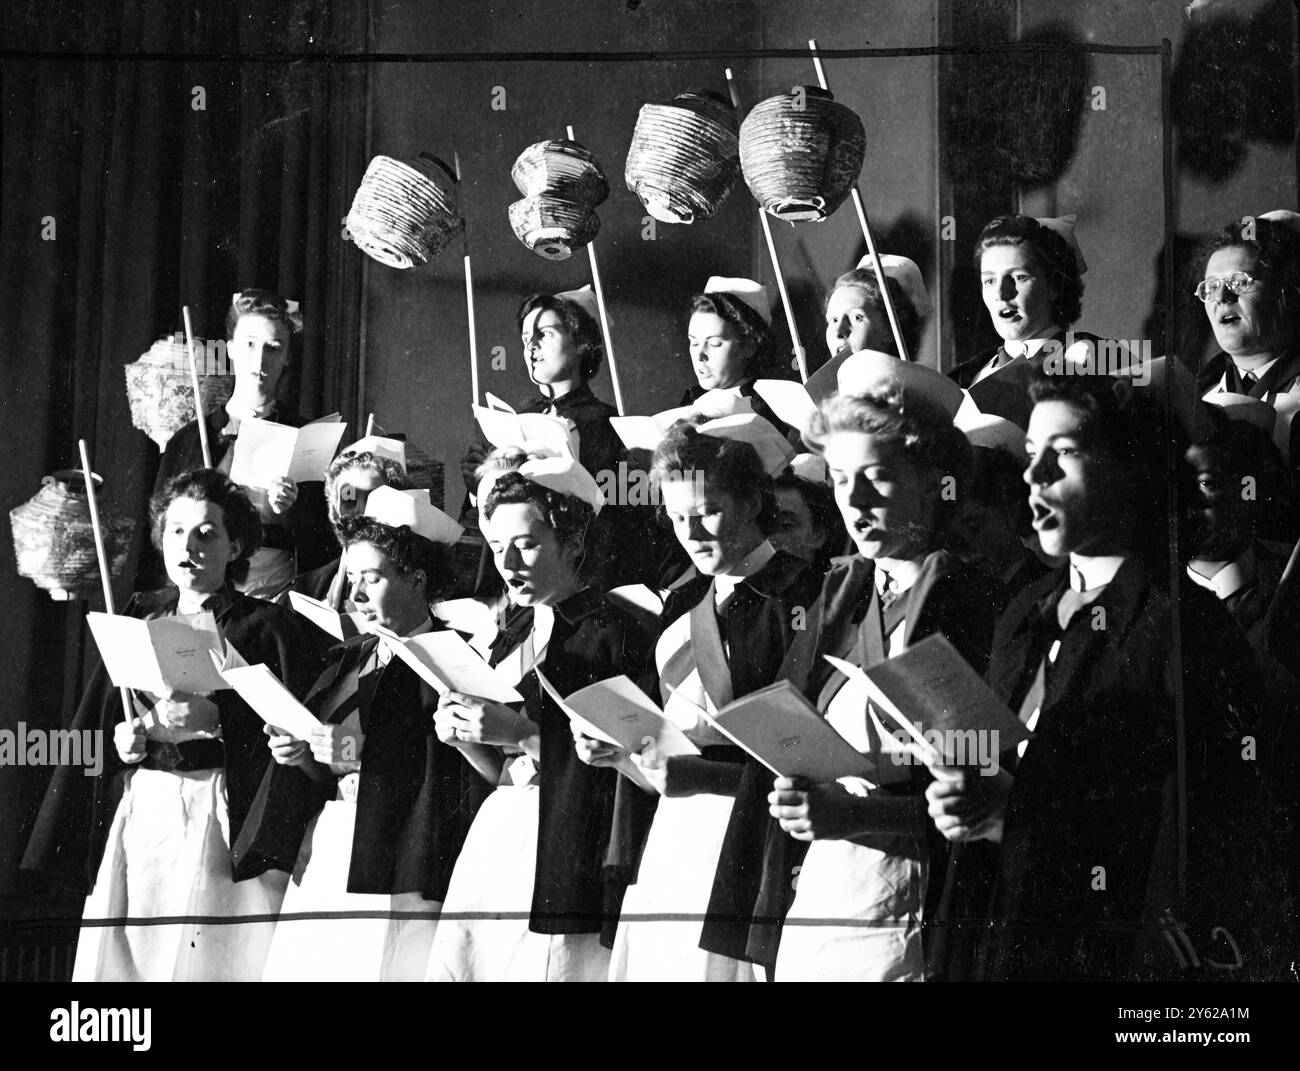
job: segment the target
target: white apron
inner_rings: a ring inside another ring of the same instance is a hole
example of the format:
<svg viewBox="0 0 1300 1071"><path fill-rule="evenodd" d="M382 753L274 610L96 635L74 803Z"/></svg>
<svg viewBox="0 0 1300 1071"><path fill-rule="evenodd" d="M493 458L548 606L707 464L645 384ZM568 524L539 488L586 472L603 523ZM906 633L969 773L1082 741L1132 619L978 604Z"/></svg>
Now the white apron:
<svg viewBox="0 0 1300 1071"><path fill-rule="evenodd" d="M505 785L496 789L479 810L455 866L444 905L443 920L435 936L426 974L427 981L601 981L608 973L609 952L599 944L599 934L542 934L528 929L535 879L540 788L535 785Z"/></svg>
<svg viewBox="0 0 1300 1071"><path fill-rule="evenodd" d="M265 981L421 981L437 925L440 904L415 892L396 894L363 894L347 892L356 817L355 793L345 778L338 799L327 802L308 827L282 908L263 976Z"/></svg>
<svg viewBox="0 0 1300 1071"><path fill-rule="evenodd" d="M755 981L755 965L701 949L699 943L722 845L734 803L733 797L699 794L685 798L660 798L644 849L635 883L628 887L622 905L610 969L610 981ZM700 716L701 706L711 715L717 711L707 694L697 668L692 668L683 681L664 698L664 713L698 746L732 743ZM670 659L690 643L690 614L671 623L656 644L656 659L661 675Z"/></svg>
<svg viewBox="0 0 1300 1071"><path fill-rule="evenodd" d="M260 978L289 876L276 870L241 882L232 881L225 770L171 772L137 767L127 772L123 797L112 820L104 856L93 890L87 900L73 971L73 981L254 981Z"/></svg>
<svg viewBox="0 0 1300 1071"><path fill-rule="evenodd" d="M796 895L783 928L775 970L775 981L924 981L921 923L928 873L925 819L922 815L908 833L845 840L814 840L797 877ZM827 721L859 751L872 757L876 766L875 784L890 784L908 780L910 767L893 763L894 740L868 709L865 686L854 678L834 695L827 710ZM841 780L852 790L866 791L872 782L847 777Z"/></svg>
<svg viewBox="0 0 1300 1071"><path fill-rule="evenodd" d="M609 952L599 944L599 934L544 934L529 929L536 870L540 791L535 762L521 754L510 761L501 783L479 809L455 865L424 977L429 981L602 981L608 976ZM554 620L547 607L537 607L532 634L496 667L504 679L518 682L538 663L543 664Z"/></svg>

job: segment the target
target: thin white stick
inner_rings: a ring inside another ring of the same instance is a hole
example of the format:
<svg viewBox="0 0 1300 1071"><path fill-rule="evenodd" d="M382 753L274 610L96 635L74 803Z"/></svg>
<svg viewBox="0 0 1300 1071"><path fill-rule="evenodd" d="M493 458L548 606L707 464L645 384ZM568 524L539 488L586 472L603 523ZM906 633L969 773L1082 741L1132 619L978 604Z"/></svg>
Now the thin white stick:
<svg viewBox="0 0 1300 1071"><path fill-rule="evenodd" d="M464 255L464 269L470 350L472 399L473 404L478 404L480 396L477 343L471 260L470 254L467 250Z"/></svg>
<svg viewBox="0 0 1300 1071"><path fill-rule="evenodd" d="M909 362L912 358L903 339L892 296L889 289L881 260L872 238L865 208L856 183L851 191L851 196L872 262L885 309L891 327L899 359Z"/></svg>
<svg viewBox="0 0 1300 1071"><path fill-rule="evenodd" d="M809 45L816 74L820 87L824 90L829 91L826 76L819 56L815 39L809 39Z"/></svg>
<svg viewBox="0 0 1300 1071"><path fill-rule="evenodd" d="M195 402L196 418L199 432L201 449L205 468L214 468L212 460L206 425L206 416L203 406L200 381L197 365L190 314L188 306L183 306L183 315L193 390Z"/></svg>
<svg viewBox="0 0 1300 1071"><path fill-rule="evenodd" d="M478 405L480 396L476 323L471 258L468 237L468 221L464 217L464 207L462 199L462 239L465 285L471 373L472 404ZM459 197L462 177L459 153L454 151L454 166L458 187Z"/></svg>
<svg viewBox="0 0 1300 1071"><path fill-rule="evenodd" d="M115 610L109 567L97 505L93 474L90 464L86 442L83 438L79 443L79 449L82 471L86 481L87 497L101 581L105 600L106 612L113 614ZM127 721L136 721L128 691L124 686L119 691L124 716Z"/></svg>
<svg viewBox="0 0 1300 1071"><path fill-rule="evenodd" d="M374 434L374 429L375 421L373 412L368 413L365 435L368 437Z"/></svg>
<svg viewBox="0 0 1300 1071"><path fill-rule="evenodd" d="M856 181L850 192L866 245L871 258L886 314L890 324L899 358L905 361L912 359L904 341L885 273L872 236L867 213ZM814 39L809 39L809 46L817 78L822 90L829 92L829 87Z"/></svg>
<svg viewBox="0 0 1300 1071"><path fill-rule="evenodd" d="M791 301L780 264L767 214L760 204L758 211L758 216L765 239L790 333L801 382L806 383L808 379L806 355L797 326ZM731 97L738 119L741 108L739 96L731 68L726 68L725 73Z"/></svg>
<svg viewBox="0 0 1300 1071"><path fill-rule="evenodd" d="M620 417L626 414L610 329L607 310L599 268L595 244L594 240L587 245L587 249L605 349L608 360L616 408ZM566 126L567 137L571 141L576 141L573 126Z"/></svg>
<svg viewBox="0 0 1300 1071"><path fill-rule="evenodd" d="M83 475L85 478L88 503L103 593L107 612L111 614L115 612L114 600L108 562L97 505L97 500L86 442L83 438L78 442Z"/></svg>

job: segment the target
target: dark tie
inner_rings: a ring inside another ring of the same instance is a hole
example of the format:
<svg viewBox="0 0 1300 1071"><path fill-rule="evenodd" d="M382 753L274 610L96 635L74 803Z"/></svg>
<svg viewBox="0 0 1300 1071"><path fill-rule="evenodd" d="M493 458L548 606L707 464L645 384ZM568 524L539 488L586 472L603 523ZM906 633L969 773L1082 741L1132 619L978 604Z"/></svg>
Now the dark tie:
<svg viewBox="0 0 1300 1071"><path fill-rule="evenodd" d="M892 577L882 572L884 579L884 583L879 595L881 606L883 610L887 610L897 601L901 594L898 590Z"/></svg>

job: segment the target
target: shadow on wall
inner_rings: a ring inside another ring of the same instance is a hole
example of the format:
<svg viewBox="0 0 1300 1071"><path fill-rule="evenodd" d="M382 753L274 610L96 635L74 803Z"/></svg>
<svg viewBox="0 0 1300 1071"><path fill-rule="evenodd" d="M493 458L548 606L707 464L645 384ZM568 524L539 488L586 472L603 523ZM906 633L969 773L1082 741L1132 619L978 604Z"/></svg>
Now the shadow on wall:
<svg viewBox="0 0 1300 1071"><path fill-rule="evenodd" d="M988 174L1007 174L1015 187L1028 188L1055 183L1067 168L1077 148L1089 91L1089 56L1078 50L1085 42L1066 24L1047 24L1028 32L1019 42L1028 50L1022 53L965 55L954 58L954 83L960 91L944 111L944 138L950 149L944 164L950 180L957 184L986 182Z"/></svg>
<svg viewBox="0 0 1300 1071"><path fill-rule="evenodd" d="M1252 141L1280 147L1292 143L1296 121L1292 61L1293 27L1289 5L1274 2L1246 17L1234 13L1197 21L1189 27L1173 69L1171 81L1172 119L1177 135L1177 168L1207 182L1223 183L1241 168Z"/></svg>
<svg viewBox="0 0 1300 1071"><path fill-rule="evenodd" d="M1165 275L1166 249L1162 247L1154 261L1155 285L1153 305L1143 327L1143 337L1152 340L1152 355L1173 354L1192 370L1197 370L1209 349L1212 333L1203 305L1192 293L1201 276L1199 250L1204 236L1179 233L1174 236L1173 338L1167 339L1164 320L1166 298Z"/></svg>
<svg viewBox="0 0 1300 1071"><path fill-rule="evenodd" d="M1015 192L1056 184L1076 153L1088 104L1091 80L1089 56L1079 49L1086 43L1068 24L1051 23L1033 29L1019 40L1026 52L960 54L950 58L943 81L948 88L942 103L941 125L944 150L943 166L952 189L958 192L951 206L956 218L957 264L948 283L953 338L945 343L958 361L997 341L986 316L974 273L963 268L980 230L989 219L1014 208Z"/></svg>
<svg viewBox="0 0 1300 1071"><path fill-rule="evenodd" d="M1277 148L1291 144L1295 137L1295 72L1292 59L1294 32L1289 5L1271 2L1249 15L1229 13L1196 20L1189 28L1175 62L1171 78L1172 120L1177 138L1176 165L1179 172L1208 183L1224 184L1241 169L1253 142ZM1166 340L1164 318L1166 249L1155 257L1156 297L1144 328L1145 336L1152 339L1155 353L1173 352L1192 370L1212 351L1212 334L1202 305L1192 292L1201 275L1200 244L1205 235L1180 233L1174 237L1174 336ZM1212 229L1228 222L1233 212L1225 210Z"/></svg>

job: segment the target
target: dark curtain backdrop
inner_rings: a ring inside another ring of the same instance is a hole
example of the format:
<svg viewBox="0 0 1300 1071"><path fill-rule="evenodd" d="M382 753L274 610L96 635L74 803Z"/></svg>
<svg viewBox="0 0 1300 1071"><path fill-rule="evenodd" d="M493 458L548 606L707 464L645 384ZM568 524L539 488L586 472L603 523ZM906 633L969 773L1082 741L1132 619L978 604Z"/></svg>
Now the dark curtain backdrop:
<svg viewBox="0 0 1300 1071"><path fill-rule="evenodd" d="M341 222L365 165L367 75L365 65L314 61L237 61L234 53L365 52L366 30L362 6L297 0L213 3L205 10L132 0L104 3L5 1L0 46L7 51L0 67L1 170L0 177L0 360L3 364L0 460L5 552L0 558L0 593L5 611L5 657L0 660L0 728L56 726L70 714L79 687L86 604L57 604L15 572L7 511L34 495L44 474L76 465L76 439L86 438L110 507L139 519L136 548L159 451L131 424L122 371L158 338L182 327L181 305L190 304L197 335L224 338L224 314L233 290L264 286L301 301L306 324L293 390L305 415L355 410L361 254L340 238ZM0 773L0 912L6 919L50 913L54 900L18 875L17 864L47 777L39 768L3 767ZM115 586L119 605L130 588L132 563ZM24 58L19 51L65 53L61 58ZM48 216L54 218L54 240L41 237ZM86 51L115 55L115 59L73 58ZM167 54L167 59L135 61L140 53Z"/></svg>

